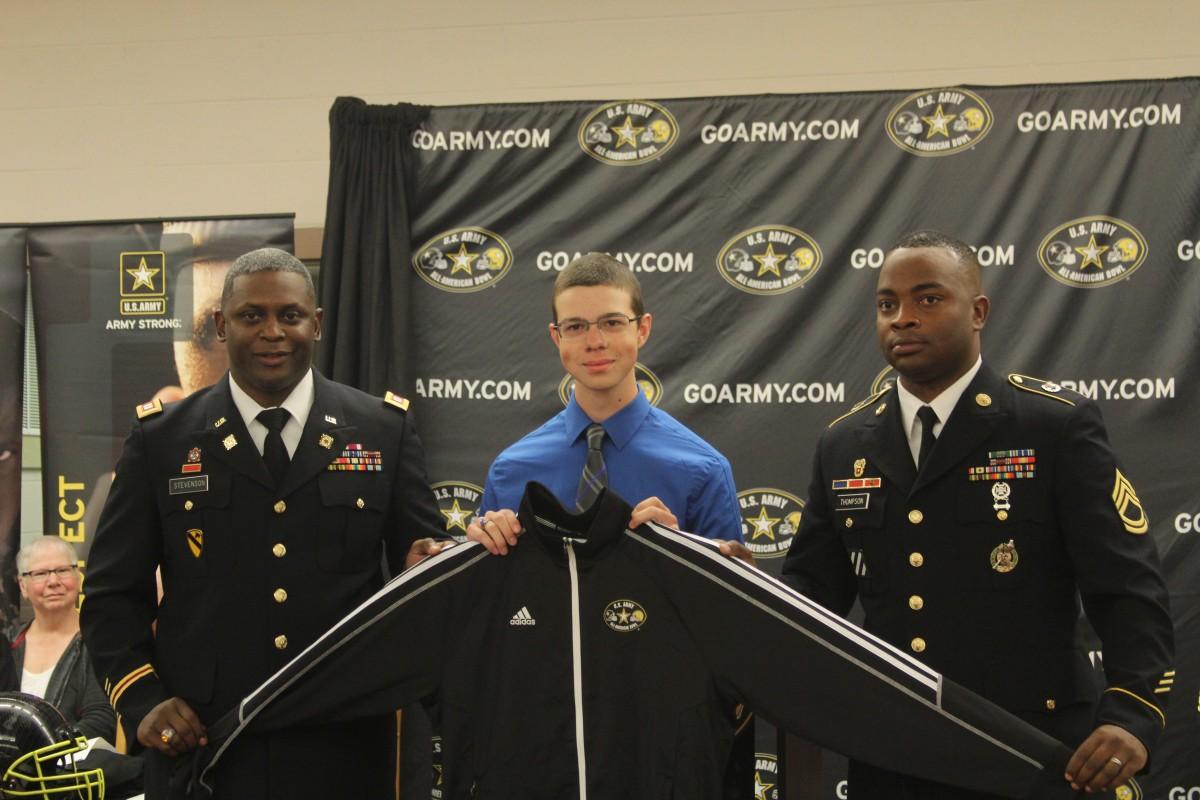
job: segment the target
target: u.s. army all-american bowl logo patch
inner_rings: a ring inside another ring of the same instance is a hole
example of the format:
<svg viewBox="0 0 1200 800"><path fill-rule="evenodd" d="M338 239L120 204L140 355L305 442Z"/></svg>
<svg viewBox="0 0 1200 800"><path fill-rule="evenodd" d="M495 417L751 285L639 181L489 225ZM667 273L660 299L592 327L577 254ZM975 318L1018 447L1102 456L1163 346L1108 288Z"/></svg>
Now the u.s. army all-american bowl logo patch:
<svg viewBox="0 0 1200 800"><path fill-rule="evenodd" d="M495 285L510 271L514 256L509 245L500 235L480 227L461 227L442 232L431 238L415 251L412 262L413 269L430 285L448 292L465 293L478 291Z"/></svg>
<svg viewBox="0 0 1200 800"><path fill-rule="evenodd" d="M990 106L977 94L962 88L943 88L919 91L908 96L893 108L886 120L886 133L898 147L912 154L924 157L937 157L957 154L978 144L992 128L994 119Z"/></svg>
<svg viewBox="0 0 1200 800"><path fill-rule="evenodd" d="M1096 215L1072 220L1056 227L1043 239L1038 249L1039 262L1045 271L1061 283L1077 288L1099 288L1129 277L1146 261L1148 247L1145 237L1128 222L1110 216Z"/></svg>
<svg viewBox="0 0 1200 800"><path fill-rule="evenodd" d="M603 105L586 117L579 127L578 140L581 148L595 159L610 165L629 166L640 164L661 157L677 142L679 134L678 124L672 114L662 105L649 101L619 101Z"/></svg>
<svg viewBox="0 0 1200 800"><path fill-rule="evenodd" d="M663 384L656 374L643 364L639 362L635 364L635 377L639 387L651 405L657 407L663 396ZM568 373L560 382L558 389L558 396L564 407L568 404L575 385L574 379Z"/></svg>
<svg viewBox="0 0 1200 800"><path fill-rule="evenodd" d="M791 493L779 489L757 487L737 493L742 519L743 536L747 548L758 558L773 558L785 556L800 524L804 502Z"/></svg>
<svg viewBox="0 0 1200 800"><path fill-rule="evenodd" d="M778 800L779 796L778 765L777 758L774 754L760 753L755 753L754 792L754 800Z"/></svg>
<svg viewBox="0 0 1200 800"><path fill-rule="evenodd" d="M472 483L461 481L442 481L431 485L437 503L445 522L445 532L460 542L465 541L467 533L467 527L478 513L484 489Z"/></svg>
<svg viewBox="0 0 1200 800"><path fill-rule="evenodd" d="M716 263L719 273L732 286L748 293L762 295L781 294L803 286L818 272L823 261L821 248L813 237L798 229L780 225L764 225L740 232L726 242L718 254Z"/></svg>
<svg viewBox="0 0 1200 800"><path fill-rule="evenodd" d="M604 609L602 617L605 624L613 630L621 633L635 631L642 627L647 620L647 612L640 604L633 600L627 599L619 599L611 602Z"/></svg>

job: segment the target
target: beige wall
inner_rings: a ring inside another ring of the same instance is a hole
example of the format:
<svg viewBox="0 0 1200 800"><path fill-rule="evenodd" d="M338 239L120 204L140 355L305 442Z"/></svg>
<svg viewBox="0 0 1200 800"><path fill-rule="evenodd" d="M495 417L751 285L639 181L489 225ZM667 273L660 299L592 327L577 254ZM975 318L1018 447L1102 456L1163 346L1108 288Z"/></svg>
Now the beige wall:
<svg viewBox="0 0 1200 800"><path fill-rule="evenodd" d="M1003 84L1200 75L1200 3L1159 0L929 0L684 0L583 2L452 0L422 3L369 0L262 2L254 0L164 1L0 0L0 222L19 222L296 211L299 228L323 224L328 142L327 112L336 95L355 95L374 103L405 101L434 104L920 88L958 83Z"/></svg>

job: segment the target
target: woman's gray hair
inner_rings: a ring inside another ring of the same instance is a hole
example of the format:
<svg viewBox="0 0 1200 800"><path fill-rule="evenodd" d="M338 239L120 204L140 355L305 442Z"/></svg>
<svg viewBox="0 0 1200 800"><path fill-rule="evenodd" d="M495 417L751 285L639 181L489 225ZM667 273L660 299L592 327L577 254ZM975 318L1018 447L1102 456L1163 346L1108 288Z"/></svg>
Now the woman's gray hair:
<svg viewBox="0 0 1200 800"><path fill-rule="evenodd" d="M44 535L33 540L19 550L16 557L18 575L25 572L29 571L29 567L35 555L48 547L58 546L69 559L69 563L73 566L77 564L78 558L77 552L72 544L55 535Z"/></svg>

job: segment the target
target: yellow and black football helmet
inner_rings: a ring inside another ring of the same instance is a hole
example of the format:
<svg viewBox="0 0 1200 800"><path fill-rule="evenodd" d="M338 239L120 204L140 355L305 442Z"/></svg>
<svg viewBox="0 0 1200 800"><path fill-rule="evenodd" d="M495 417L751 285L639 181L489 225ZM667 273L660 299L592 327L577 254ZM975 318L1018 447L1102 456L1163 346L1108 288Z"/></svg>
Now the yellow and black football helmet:
<svg viewBox="0 0 1200 800"><path fill-rule="evenodd" d="M88 747L86 739L69 725L61 713L51 704L35 696L21 693L0 693L0 798L38 798L42 800L104 800L104 777L101 769L87 769L76 765L76 754Z"/></svg>

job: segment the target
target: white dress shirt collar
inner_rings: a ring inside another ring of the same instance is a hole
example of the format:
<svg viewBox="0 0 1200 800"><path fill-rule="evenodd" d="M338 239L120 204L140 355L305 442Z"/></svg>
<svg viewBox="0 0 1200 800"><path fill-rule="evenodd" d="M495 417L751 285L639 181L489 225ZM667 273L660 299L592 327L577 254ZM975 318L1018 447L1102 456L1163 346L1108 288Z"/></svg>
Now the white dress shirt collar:
<svg viewBox="0 0 1200 800"><path fill-rule="evenodd" d="M306 421L313 405L315 397L313 373L311 367L280 406L287 410L290 416L282 431L281 435L290 457L294 456ZM267 430L266 426L257 420L257 415L267 408L262 406L239 386L231 372L229 383L233 401L259 453L263 452Z"/></svg>
<svg viewBox="0 0 1200 800"><path fill-rule="evenodd" d="M901 419L915 464L920 450L922 427L916 413L922 405L930 405L939 419L932 430L935 436L939 435L946 422L963 394L982 366L982 360L979 356L974 365L958 379L930 402L926 403L907 390L898 378L896 383Z"/></svg>

